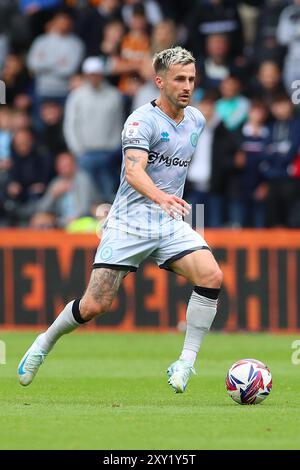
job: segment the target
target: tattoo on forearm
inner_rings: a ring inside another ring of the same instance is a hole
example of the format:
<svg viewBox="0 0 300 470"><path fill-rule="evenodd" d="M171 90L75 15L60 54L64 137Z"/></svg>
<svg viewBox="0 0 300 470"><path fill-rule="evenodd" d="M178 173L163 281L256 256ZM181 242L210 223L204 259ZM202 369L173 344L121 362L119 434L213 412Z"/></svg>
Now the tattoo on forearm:
<svg viewBox="0 0 300 470"><path fill-rule="evenodd" d="M97 269L93 270L89 287L88 288L92 297L93 297L95 301L99 303L105 301L112 301L117 293L118 289L123 278L127 271L118 271L110 269L102 268Z"/></svg>
<svg viewBox="0 0 300 470"><path fill-rule="evenodd" d="M131 163L132 161L132 166L135 166L141 159L141 157L128 155L127 158Z"/></svg>

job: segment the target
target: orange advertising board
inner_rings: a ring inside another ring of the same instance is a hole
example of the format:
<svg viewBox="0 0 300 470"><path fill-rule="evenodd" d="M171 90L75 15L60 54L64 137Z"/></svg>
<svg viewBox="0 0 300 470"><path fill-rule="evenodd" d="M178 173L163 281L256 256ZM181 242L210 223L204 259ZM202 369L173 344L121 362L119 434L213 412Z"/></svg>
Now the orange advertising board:
<svg viewBox="0 0 300 470"><path fill-rule="evenodd" d="M300 331L300 231L276 230L206 230L205 235L224 273L224 283L219 304L219 311L214 323L214 329L226 331L246 330L251 331ZM40 327L51 323L67 301L82 296L90 275L95 251L99 240L95 235L71 235L61 231L3 230L0 233L0 327ZM130 273L124 280L109 313L98 318L86 328L111 328L129 331L143 329L161 330L177 328L178 324L185 320L186 305L192 288L184 278L159 268L150 261L145 261L136 273Z"/></svg>

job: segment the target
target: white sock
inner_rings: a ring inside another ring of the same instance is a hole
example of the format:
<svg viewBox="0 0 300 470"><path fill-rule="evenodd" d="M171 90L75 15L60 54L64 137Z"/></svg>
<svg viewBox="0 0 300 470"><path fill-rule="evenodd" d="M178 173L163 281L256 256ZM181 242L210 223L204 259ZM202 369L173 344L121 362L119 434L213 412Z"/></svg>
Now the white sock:
<svg viewBox="0 0 300 470"><path fill-rule="evenodd" d="M193 366L195 362L197 357L197 352L193 351L189 349L186 349L184 348L181 353L180 358L181 359L185 360L193 364Z"/></svg>
<svg viewBox="0 0 300 470"><path fill-rule="evenodd" d="M65 334L69 333L81 325L81 323L77 322L74 317L72 309L74 302L78 303L77 304L77 308L79 309L79 300L73 300L67 304L63 310L56 319L46 331L39 336L38 343L41 348L47 353L49 352L60 337Z"/></svg>
<svg viewBox="0 0 300 470"><path fill-rule="evenodd" d="M181 359L188 361L194 364L201 345L205 336L208 332L216 314L217 308L217 299L200 295L194 290L190 298L187 309L187 326L183 349L180 358ZM211 289L216 292L220 289ZM200 291L203 288L199 288Z"/></svg>

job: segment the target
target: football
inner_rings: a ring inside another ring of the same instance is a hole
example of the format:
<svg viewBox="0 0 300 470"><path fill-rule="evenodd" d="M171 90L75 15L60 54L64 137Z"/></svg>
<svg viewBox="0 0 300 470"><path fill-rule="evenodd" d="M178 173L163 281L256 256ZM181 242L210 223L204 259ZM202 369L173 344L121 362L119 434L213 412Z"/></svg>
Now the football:
<svg viewBox="0 0 300 470"><path fill-rule="evenodd" d="M226 389L231 398L236 402L243 405L257 404L262 402L270 393L272 389L272 378L270 370L265 364L255 359L243 359L234 363L229 370L226 377Z"/></svg>

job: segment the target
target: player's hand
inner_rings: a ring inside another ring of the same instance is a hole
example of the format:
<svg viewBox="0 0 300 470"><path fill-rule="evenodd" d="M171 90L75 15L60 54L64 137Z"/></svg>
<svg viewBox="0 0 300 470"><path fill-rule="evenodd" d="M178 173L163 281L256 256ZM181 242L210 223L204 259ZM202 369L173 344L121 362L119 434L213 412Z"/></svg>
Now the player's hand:
<svg viewBox="0 0 300 470"><path fill-rule="evenodd" d="M174 195L170 195L165 193L163 193L160 198L159 197L158 203L163 210L169 214L172 218L176 219L180 219L185 216L188 215L191 207L186 201Z"/></svg>

